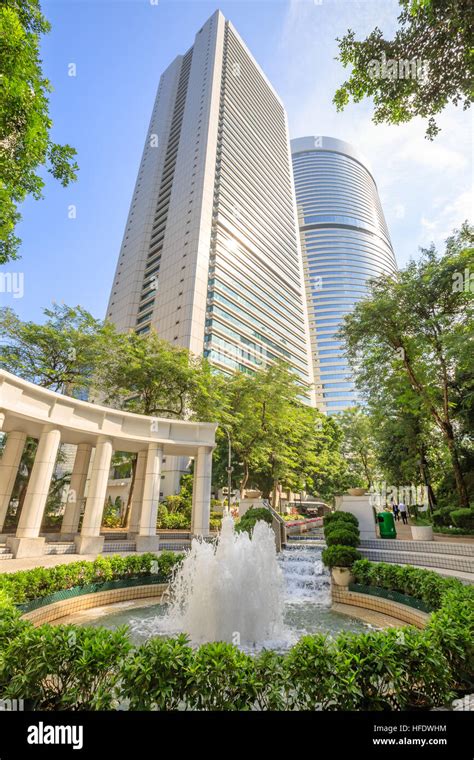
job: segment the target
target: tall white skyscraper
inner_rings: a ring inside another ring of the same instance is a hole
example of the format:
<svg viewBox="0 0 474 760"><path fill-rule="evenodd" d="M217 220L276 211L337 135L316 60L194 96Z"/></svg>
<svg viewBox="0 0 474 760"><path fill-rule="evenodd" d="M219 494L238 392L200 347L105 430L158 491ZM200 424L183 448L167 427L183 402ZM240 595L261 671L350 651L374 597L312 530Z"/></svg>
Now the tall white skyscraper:
<svg viewBox="0 0 474 760"><path fill-rule="evenodd" d="M291 140L293 164L308 305L317 405L322 412L333 414L355 405L358 399L350 369L344 355L343 345L337 336L343 318L368 291L368 281L382 274L394 274L397 270L395 258L374 178L366 161L356 149L346 142L329 137L311 136Z"/></svg>
<svg viewBox="0 0 474 760"><path fill-rule="evenodd" d="M132 200L106 316L122 331L132 329L142 335L154 328L163 339L205 356L220 372L252 372L279 358L286 360L301 384L301 395L312 402L312 366L286 114L281 101L230 22L217 10L198 32L192 47L174 60L161 77Z"/></svg>

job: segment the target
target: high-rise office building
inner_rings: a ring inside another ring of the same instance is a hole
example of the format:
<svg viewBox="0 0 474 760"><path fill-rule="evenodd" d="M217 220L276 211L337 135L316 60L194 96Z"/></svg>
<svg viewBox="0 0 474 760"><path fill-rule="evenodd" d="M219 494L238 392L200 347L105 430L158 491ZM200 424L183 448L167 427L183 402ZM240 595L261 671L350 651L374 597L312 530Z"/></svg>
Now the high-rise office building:
<svg viewBox="0 0 474 760"><path fill-rule="evenodd" d="M217 10L198 32L192 47L174 60L161 77L132 200L106 316L122 331L132 329L142 335L154 328L163 339L205 356L220 372L252 372L279 358L286 360L301 384L301 395L311 400L312 366L308 336L308 324L286 114L281 101L230 22Z"/></svg>
<svg viewBox="0 0 474 760"><path fill-rule="evenodd" d="M217 10L198 32L192 47L174 60L161 76L130 208L106 316L121 331L134 330L143 336L152 329L172 344L206 356L216 369L227 374L239 371L251 373L280 358L287 362L301 386L301 397L314 404L314 392L306 304L286 113L282 102L230 22ZM187 463L166 462L163 495L177 490L180 475Z"/></svg>
<svg viewBox="0 0 474 760"><path fill-rule="evenodd" d="M384 273L393 274L397 270L395 258L374 178L368 164L355 148L343 141L328 137L311 136L291 140L291 147L308 307L317 407L328 414L336 413L357 403L357 395L352 377L337 334L343 318L366 293L368 280Z"/></svg>

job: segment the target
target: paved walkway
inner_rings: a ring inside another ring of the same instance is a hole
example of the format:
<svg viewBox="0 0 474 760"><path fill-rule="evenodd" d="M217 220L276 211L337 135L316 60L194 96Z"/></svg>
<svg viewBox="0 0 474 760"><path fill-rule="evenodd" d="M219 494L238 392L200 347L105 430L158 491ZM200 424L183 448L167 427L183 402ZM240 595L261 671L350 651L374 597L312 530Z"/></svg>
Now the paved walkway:
<svg viewBox="0 0 474 760"><path fill-rule="evenodd" d="M439 533L434 533L434 541L437 542L464 543L474 543L474 535L458 536ZM398 540L412 540L411 525L404 525L401 520L395 523Z"/></svg>

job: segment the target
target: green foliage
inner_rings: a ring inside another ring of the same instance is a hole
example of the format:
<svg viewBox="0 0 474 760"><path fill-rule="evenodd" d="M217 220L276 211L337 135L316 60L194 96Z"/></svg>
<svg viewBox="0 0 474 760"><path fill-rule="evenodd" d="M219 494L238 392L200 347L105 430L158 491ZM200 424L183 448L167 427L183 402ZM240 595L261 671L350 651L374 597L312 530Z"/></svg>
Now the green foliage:
<svg viewBox="0 0 474 760"><path fill-rule="evenodd" d="M455 526L459 528L463 528L469 530L474 530L474 509L459 509L451 511L451 516Z"/></svg>
<svg viewBox="0 0 474 760"><path fill-rule="evenodd" d="M71 146L54 144L49 137L52 123L49 113L48 95L51 90L51 84L43 75L39 49L41 35L49 33L50 25L42 14L38 0L23 1L9 0L0 4L0 36L2 43L0 50L0 175L0 264L16 258L20 241L15 235L15 227L21 218L17 208L29 194L40 200L45 182L38 171L45 167L64 186L75 180L78 167L74 159L76 152Z"/></svg>
<svg viewBox="0 0 474 760"><path fill-rule="evenodd" d="M110 709L115 706L114 692L119 676L121 660L129 653L131 645L124 627L112 632L104 628L92 628L69 625L51 626L45 625L38 628L26 627L15 635L0 653L0 681L4 698L22 698L33 710L93 710Z"/></svg>
<svg viewBox="0 0 474 760"><path fill-rule="evenodd" d="M23 698L31 710L110 710L125 702L131 710L368 710L372 711L391 710L430 709L447 704L454 692L472 690L474 667L474 590L453 579L444 578L431 571L359 560L352 566L357 582L409 593L432 604L436 609L424 630L407 627L360 634L343 633L334 639L321 635L305 636L285 655L266 650L254 657L244 653L231 644L216 642L192 650L185 635L167 639L153 639L138 647L132 647L123 628L113 632L104 629L65 625L36 627L20 618L12 606L11 596L0 589L0 689L5 698ZM128 557L112 557L114 574L129 571ZM108 571L101 560L95 567L102 575Z"/></svg>
<svg viewBox="0 0 474 760"><path fill-rule="evenodd" d="M434 526L438 527L445 526L449 526L453 524L453 520L452 516L453 508L440 508L435 511L432 516L432 521Z"/></svg>
<svg viewBox="0 0 474 760"><path fill-rule="evenodd" d="M361 554L356 549L351 546L343 545L331 545L324 549L322 553L322 560L325 565L330 568L337 567L341 567L350 568L356 560L361 559Z"/></svg>
<svg viewBox="0 0 474 760"><path fill-rule="evenodd" d="M352 479L351 487L365 486L370 489L378 475L376 451L376 443L373 432L371 419L366 410L362 410L358 406L342 411L337 417L337 422L343 433L341 452L348 464L349 473Z"/></svg>
<svg viewBox="0 0 474 760"><path fill-rule="evenodd" d="M161 711L176 710L186 701L189 685L189 678L193 668L193 652L185 635L181 635L174 638L161 639L153 638L131 652L130 656L125 660L120 675L120 686L119 695L121 699L129 699L129 710L157 710Z"/></svg>
<svg viewBox="0 0 474 760"><path fill-rule="evenodd" d="M201 357L195 356L185 349L172 346L153 331L141 337L133 331L120 336L120 344L107 358L107 362L96 367L95 383L97 390L103 395L104 403L134 412L153 416L181 418L187 415L187 419L211 420L215 418L219 404L218 390L221 381L212 375L209 363Z"/></svg>
<svg viewBox="0 0 474 760"><path fill-rule="evenodd" d="M332 524L337 522L339 525L339 522L344 523L350 524L357 528L358 528L358 520L352 513L340 511L337 511L326 514L323 518L324 529L328 528Z"/></svg>
<svg viewBox="0 0 474 760"><path fill-rule="evenodd" d="M304 488L310 492L331 495L347 486L346 465L340 453L341 433L335 421L302 402L305 390L285 363L278 362L253 374L238 373L222 380L221 401L215 418L220 424L216 438L217 446L213 460L213 478L216 486L227 484L228 432L232 445L233 485L242 491L247 488L259 488L266 499L276 492L278 484L297 491ZM275 497L273 506L277 506Z"/></svg>
<svg viewBox="0 0 474 760"><path fill-rule="evenodd" d="M24 379L54 391L74 395L89 390L97 366L106 363L108 355L118 348L121 338L116 334L113 325L94 319L91 314L80 306L72 307L56 304L51 308L42 309L47 320L41 324L21 321L12 309L5 307L0 310L0 360L4 369Z"/></svg>
<svg viewBox="0 0 474 760"><path fill-rule="evenodd" d="M164 583L169 580L173 567L182 560L183 555L165 551L157 555L150 553L122 557L118 555L107 557L99 556L93 562L81 561L47 568L43 567L9 573L0 574L0 594L3 590L13 603L17 604L48 596L58 591L113 580L148 576L157 571Z"/></svg>
<svg viewBox="0 0 474 760"><path fill-rule="evenodd" d="M110 528L119 527L121 524L122 499L118 495L113 502L112 499L110 495L109 495L104 509L102 522L102 526Z"/></svg>
<svg viewBox="0 0 474 760"><path fill-rule="evenodd" d="M355 547L359 546L359 536L358 531L343 527L339 528L337 526L332 529L325 530L325 538L327 546L332 546L339 545Z"/></svg>
<svg viewBox="0 0 474 760"><path fill-rule="evenodd" d="M419 116L428 119L427 136L430 140L440 132L434 117L450 103L468 108L472 99L471 85L473 76L472 52L472 30L473 18L472 3L467 0L398 0L402 9L398 19L399 27L393 39L385 39L381 30L377 27L362 41L356 40L354 32L350 29L342 39L338 39L340 52L339 59L344 66L352 65L351 75L335 93L334 102L340 111L351 101L358 102L367 97L372 98L374 105L373 121L377 123L400 124ZM423 71L417 71L416 63L423 62ZM386 61L385 70L380 66L384 57Z"/></svg>
<svg viewBox="0 0 474 760"><path fill-rule="evenodd" d="M445 590L442 600L442 604L439 610L431 616L427 626L427 633L432 636L433 647L441 650L448 662L454 688L471 692L474 685L474 592L472 587L462 586Z"/></svg>
<svg viewBox="0 0 474 760"><path fill-rule="evenodd" d="M384 588L412 596L420 600L433 609L439 609L442 604L444 595L451 590L462 591L463 585L459 580L452 578L445 578L434 572L406 565L402 566L386 563L375 563L362 559L354 563L352 569L356 583Z"/></svg>
<svg viewBox="0 0 474 760"><path fill-rule="evenodd" d="M238 532L247 531L250 535L257 521L264 521L271 525L272 521L272 515L270 511L264 507L260 508L250 507L243 515L235 526L235 531Z"/></svg>
<svg viewBox="0 0 474 760"><path fill-rule="evenodd" d="M405 441L410 455L411 473L418 462L423 483L428 482L430 449L438 455L441 441L444 467L450 470L460 507L468 508L469 500L467 473L472 460L470 438L474 408L473 381L474 373L472 343L474 319L474 295L465 279L465 272L474 269L474 231L467 224L446 241L446 253L440 257L434 247L422 251L420 258L412 262L395 277L383 276L370 282L370 296L362 300L345 319L341 334L360 389L371 408L376 410L377 418L393 418L397 421L396 441ZM407 410L413 416L409 425ZM397 458L402 459L402 452L397 452ZM414 450L410 438L416 442ZM396 429L392 426L386 433Z"/></svg>
<svg viewBox="0 0 474 760"><path fill-rule="evenodd" d="M230 710L250 710L257 697L258 683L256 678L253 658L230 644L223 642L212 642L203 645L198 649L193 660L191 688L189 698L189 708L196 710L211 710L215 711Z"/></svg>

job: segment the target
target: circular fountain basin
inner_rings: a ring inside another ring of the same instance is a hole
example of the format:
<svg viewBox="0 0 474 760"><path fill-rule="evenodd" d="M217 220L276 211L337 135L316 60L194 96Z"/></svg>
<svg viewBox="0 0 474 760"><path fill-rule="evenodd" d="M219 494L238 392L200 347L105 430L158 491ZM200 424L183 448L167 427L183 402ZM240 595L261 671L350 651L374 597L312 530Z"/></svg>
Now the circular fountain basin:
<svg viewBox="0 0 474 760"><path fill-rule="evenodd" d="M130 638L137 645L153 637L167 637L186 632L194 646L209 640L231 640L246 651L259 651L265 648L283 652L292 646L304 635L321 633L333 637L343 631L354 632L366 632L375 626L331 609L330 576L321 561L321 550L319 546L301 541L290 545L270 562L261 564L256 579L252 584L253 576L244 578L244 583L233 584L237 605L248 618L248 607L262 609L262 617L269 617L271 635L261 633L262 629L257 629L256 639L235 637L223 626L208 630L205 638L192 635L197 629L193 617L176 615L176 608L166 603L138 600L85 611L71 621L83 625L102 626L111 629L128 624ZM208 575L203 577L193 593L199 594L204 584L209 585L217 572L209 547L204 547L205 557L201 556L198 546L195 561L204 565ZM271 605L265 605L265 590L269 584L268 577L261 588L262 598L250 599L247 606L245 598L259 593L259 583L266 570L279 579L279 596L271 596ZM199 610L199 603L187 607L198 617L201 626L203 616L216 614L209 592L202 601L206 611ZM256 536L259 553L266 551L265 542L268 538L262 529L262 536ZM231 538L229 534L224 567L232 562ZM200 571L190 556L188 570L191 576ZM252 563L251 547L247 544L245 548L247 562ZM218 612L226 601L221 595L215 606ZM240 628L238 613L234 618L231 630ZM242 548L237 545L243 540L238 538L233 546L237 546L236 563ZM272 607L278 607L276 622L272 621ZM215 597L219 597L223 589L215 586ZM231 608L228 604L223 616L228 618ZM178 583L178 588L187 588L185 583ZM233 571L236 575L239 569L236 564ZM242 595L242 585L247 591ZM186 569L183 574L186 580Z"/></svg>

